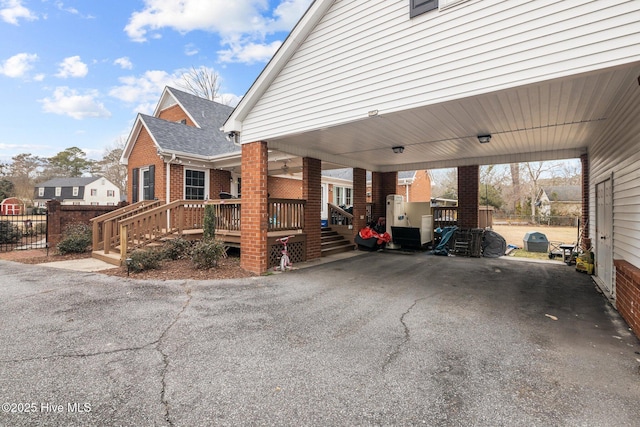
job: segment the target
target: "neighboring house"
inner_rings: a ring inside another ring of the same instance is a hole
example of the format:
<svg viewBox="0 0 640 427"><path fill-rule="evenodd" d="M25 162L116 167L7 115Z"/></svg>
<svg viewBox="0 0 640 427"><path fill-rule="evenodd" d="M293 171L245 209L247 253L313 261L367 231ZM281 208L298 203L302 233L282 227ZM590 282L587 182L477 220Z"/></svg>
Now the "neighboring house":
<svg viewBox="0 0 640 427"><path fill-rule="evenodd" d="M395 194L403 195L406 202L430 201L431 197L431 179L428 171L424 170L418 171L406 171L398 172L398 177ZM329 202L339 206L351 206L352 202L352 188L353 170L348 168L327 170L322 171L322 182L328 186L327 199ZM367 172L367 201L371 203L371 173Z"/></svg>
<svg viewBox="0 0 640 427"><path fill-rule="evenodd" d="M114 184L105 178L97 177L56 178L40 183L35 186L34 204L37 207L46 207L46 202L50 200L57 200L64 205L73 205L116 206L121 200L120 189Z"/></svg>
<svg viewBox="0 0 640 427"><path fill-rule="evenodd" d="M25 204L19 199L14 197L10 197L3 200L0 204L0 215L21 215L25 213Z"/></svg>
<svg viewBox="0 0 640 427"><path fill-rule="evenodd" d="M579 217L582 212L582 194L581 187L577 185L566 185L564 186L547 186L542 188L539 193L536 203L540 215L545 216L574 216Z"/></svg>

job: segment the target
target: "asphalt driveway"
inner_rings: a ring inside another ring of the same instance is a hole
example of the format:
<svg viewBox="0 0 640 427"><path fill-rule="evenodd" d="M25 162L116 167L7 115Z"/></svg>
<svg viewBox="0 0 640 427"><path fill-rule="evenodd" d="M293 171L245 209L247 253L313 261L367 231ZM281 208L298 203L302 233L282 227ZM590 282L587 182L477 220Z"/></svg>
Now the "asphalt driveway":
<svg viewBox="0 0 640 427"><path fill-rule="evenodd" d="M640 420L640 344L587 276L565 266L496 259L472 259L413 254L373 253L289 273L236 281L190 281L144 282L0 261L0 425L160 425L412 425L481 426L546 425L633 426Z"/></svg>

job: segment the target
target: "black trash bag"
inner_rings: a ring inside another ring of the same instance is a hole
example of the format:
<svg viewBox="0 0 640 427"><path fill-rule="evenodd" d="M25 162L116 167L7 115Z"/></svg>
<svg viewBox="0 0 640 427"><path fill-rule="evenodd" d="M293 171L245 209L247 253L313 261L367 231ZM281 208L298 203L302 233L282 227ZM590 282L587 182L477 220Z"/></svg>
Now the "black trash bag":
<svg viewBox="0 0 640 427"><path fill-rule="evenodd" d="M484 233L484 238L482 243L483 257L494 258L500 257L505 255L507 244L506 246L506 241L502 236L495 232L487 229Z"/></svg>

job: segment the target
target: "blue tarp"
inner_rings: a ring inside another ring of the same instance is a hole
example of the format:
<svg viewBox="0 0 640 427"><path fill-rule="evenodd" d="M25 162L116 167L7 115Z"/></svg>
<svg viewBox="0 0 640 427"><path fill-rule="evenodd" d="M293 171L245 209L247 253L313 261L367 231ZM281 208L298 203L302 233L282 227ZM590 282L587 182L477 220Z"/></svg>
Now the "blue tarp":
<svg viewBox="0 0 640 427"><path fill-rule="evenodd" d="M449 252L449 248L448 245L450 240L458 228L457 226L449 226L442 229L441 234L441 239L439 243L433 251L434 256L435 255L448 256Z"/></svg>

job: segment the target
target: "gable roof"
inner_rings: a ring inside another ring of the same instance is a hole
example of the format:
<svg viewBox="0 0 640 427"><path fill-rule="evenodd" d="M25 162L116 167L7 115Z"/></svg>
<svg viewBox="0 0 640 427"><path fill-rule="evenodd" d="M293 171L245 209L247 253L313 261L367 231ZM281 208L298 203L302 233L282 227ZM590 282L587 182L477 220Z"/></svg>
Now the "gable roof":
<svg viewBox="0 0 640 427"><path fill-rule="evenodd" d="M53 178L49 180L35 185L35 187L83 187L103 177L97 176L95 177L75 177L71 178L67 177L63 177Z"/></svg>
<svg viewBox="0 0 640 427"><path fill-rule="evenodd" d="M542 189L546 194L550 201L571 202L581 202L582 198L582 191L581 186L577 185L565 185L563 186L547 186Z"/></svg>
<svg viewBox="0 0 640 427"><path fill-rule="evenodd" d="M154 142L160 154L188 156L205 160L228 154L240 154L241 148L228 140L220 128L232 110L231 107L166 86L164 90L153 116L139 113L137 117L124 149L121 161L126 164L141 130L145 128ZM191 126L158 118L160 112L174 105L178 105L192 121L196 126Z"/></svg>

